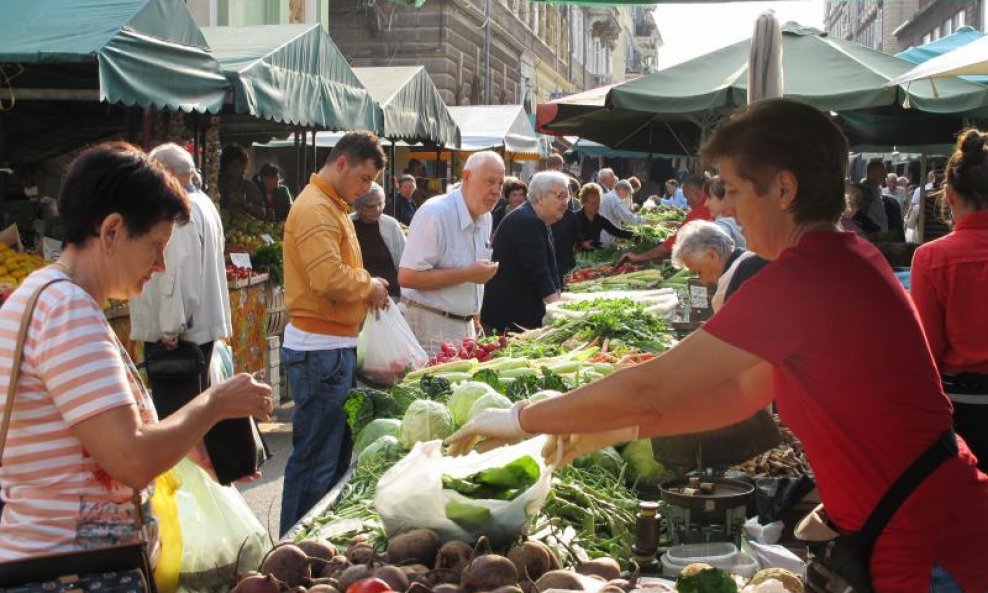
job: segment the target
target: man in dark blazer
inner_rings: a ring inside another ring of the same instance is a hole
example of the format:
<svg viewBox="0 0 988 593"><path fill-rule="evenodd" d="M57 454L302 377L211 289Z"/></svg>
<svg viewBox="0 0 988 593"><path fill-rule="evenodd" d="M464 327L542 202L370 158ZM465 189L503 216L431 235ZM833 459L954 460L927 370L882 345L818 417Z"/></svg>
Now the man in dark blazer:
<svg viewBox="0 0 988 593"><path fill-rule="evenodd" d="M499 263L498 272L486 285L480 319L487 329L497 333L541 326L547 304L558 300L561 287L551 226L567 212L570 198L565 174L553 171L544 171L534 175L529 185L526 203L506 215L494 235L492 260Z"/></svg>

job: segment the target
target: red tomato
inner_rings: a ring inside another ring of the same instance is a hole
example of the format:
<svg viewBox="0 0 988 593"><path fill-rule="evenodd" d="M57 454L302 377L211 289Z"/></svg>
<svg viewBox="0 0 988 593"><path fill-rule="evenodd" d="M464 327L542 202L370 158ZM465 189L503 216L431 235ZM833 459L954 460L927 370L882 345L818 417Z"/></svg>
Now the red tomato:
<svg viewBox="0 0 988 593"><path fill-rule="evenodd" d="M384 593L392 591L391 587L383 580L376 578L366 578L357 581L347 588L346 593Z"/></svg>

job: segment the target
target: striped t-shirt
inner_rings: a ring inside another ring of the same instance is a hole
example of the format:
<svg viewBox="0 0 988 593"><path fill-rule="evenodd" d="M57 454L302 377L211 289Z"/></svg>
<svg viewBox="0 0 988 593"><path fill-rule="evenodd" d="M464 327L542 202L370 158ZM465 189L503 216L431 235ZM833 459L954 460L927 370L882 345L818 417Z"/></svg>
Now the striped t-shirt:
<svg viewBox="0 0 988 593"><path fill-rule="evenodd" d="M0 519L0 562L40 554L137 542L131 489L110 477L93 459L70 430L73 425L118 407L136 405L144 424L156 422L155 411L131 361L107 322L99 304L79 286L70 281L54 283L43 290L34 312L25 345L10 427L0 469L0 494L6 506ZM0 309L0 416L5 403L17 333L27 300L42 283L66 275L50 266L31 274ZM141 498L146 509L150 492L144 491Z"/></svg>

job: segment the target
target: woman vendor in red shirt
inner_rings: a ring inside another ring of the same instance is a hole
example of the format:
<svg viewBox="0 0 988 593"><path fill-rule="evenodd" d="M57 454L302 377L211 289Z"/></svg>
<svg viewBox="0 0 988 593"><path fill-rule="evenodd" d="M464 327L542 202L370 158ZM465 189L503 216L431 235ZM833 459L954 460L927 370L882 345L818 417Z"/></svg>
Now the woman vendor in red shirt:
<svg viewBox="0 0 988 593"><path fill-rule="evenodd" d="M889 488L927 451L944 450L943 459L895 511L870 554L870 577L876 592L964 591L981 593L988 590L988 477L977 470L976 460L962 439L951 436L951 409L914 307L879 251L864 239L840 229L848 148L846 138L828 116L805 104L781 99L756 102L725 122L702 152L707 161L717 163L731 204L745 230L749 248L772 262L747 283L700 329L654 360L619 372L561 397L481 413L449 439L453 454L471 448L478 439L511 440L538 433L568 436L549 441L565 448L563 460L634 438L702 432L739 422L774 400L782 418L802 441L830 520L843 532L858 532Z"/></svg>
<svg viewBox="0 0 988 593"><path fill-rule="evenodd" d="M981 471L988 471L988 310L983 297L988 293L988 151L985 146L988 135L973 129L961 134L957 147L946 168L944 189L946 200L952 211L955 224L953 231L946 236L923 245L916 250L912 265L911 293L917 308L936 363L941 373L945 390L954 407L954 422L956 430L967 442L977 457Z"/></svg>

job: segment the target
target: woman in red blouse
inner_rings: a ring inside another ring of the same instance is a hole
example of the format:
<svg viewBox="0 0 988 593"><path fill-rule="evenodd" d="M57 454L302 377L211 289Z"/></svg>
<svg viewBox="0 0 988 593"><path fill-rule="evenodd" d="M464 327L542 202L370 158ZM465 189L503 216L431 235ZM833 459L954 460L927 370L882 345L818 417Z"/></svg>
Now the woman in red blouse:
<svg viewBox="0 0 988 593"><path fill-rule="evenodd" d="M699 432L726 426L751 416L774 399L781 416L803 443L829 517L843 532L859 531L881 498L914 461L943 438L950 438L951 410L914 307L881 254L865 240L837 227L844 208L847 141L830 118L815 108L789 100L764 100L751 105L723 125L703 151L706 160L718 163L728 198L745 230L749 248L772 262L747 283L699 330L653 361L627 369L561 397L482 413L449 439L454 453L470 448L479 438L511 440L535 433L563 435L564 460L610 444L637 438ZM987 591L985 556L988 545L988 477L977 470L975 459L962 439L956 439L957 449L912 492L879 535L868 564L874 588L878 593L910 591Z"/></svg>
<svg viewBox="0 0 988 593"><path fill-rule="evenodd" d="M988 135L974 129L963 132L946 169L944 189L946 200L952 211L955 227L949 235L920 246L913 257L911 293L949 398L953 402L955 429L964 438L978 458L981 471L988 469L988 310L983 297L988 293L988 151L986 147Z"/></svg>

